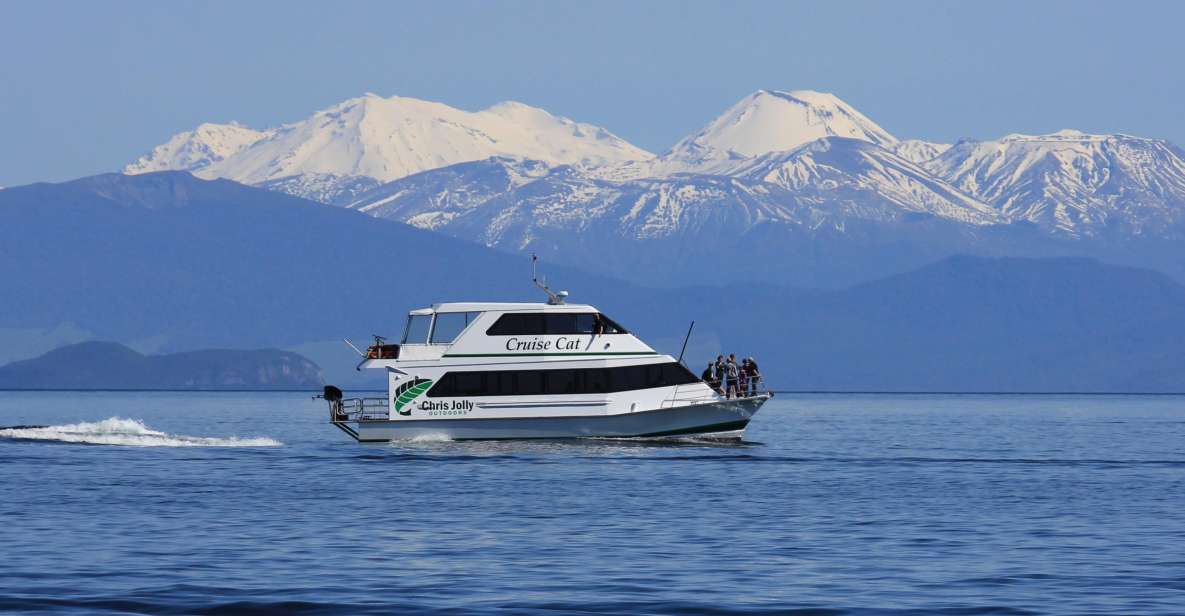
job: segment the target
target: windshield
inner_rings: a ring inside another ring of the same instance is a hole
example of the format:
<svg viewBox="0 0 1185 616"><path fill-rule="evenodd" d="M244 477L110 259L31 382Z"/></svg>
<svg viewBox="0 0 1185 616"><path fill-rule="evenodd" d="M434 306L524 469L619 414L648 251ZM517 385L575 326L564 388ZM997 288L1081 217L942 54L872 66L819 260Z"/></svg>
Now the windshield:
<svg viewBox="0 0 1185 616"><path fill-rule="evenodd" d="M451 312L451 313L437 313L431 336L431 344L451 344L463 330L478 316L481 312Z"/></svg>
<svg viewBox="0 0 1185 616"><path fill-rule="evenodd" d="M432 315L410 315L405 330L402 340L402 344L424 344L428 342L428 336L432 319Z"/></svg>

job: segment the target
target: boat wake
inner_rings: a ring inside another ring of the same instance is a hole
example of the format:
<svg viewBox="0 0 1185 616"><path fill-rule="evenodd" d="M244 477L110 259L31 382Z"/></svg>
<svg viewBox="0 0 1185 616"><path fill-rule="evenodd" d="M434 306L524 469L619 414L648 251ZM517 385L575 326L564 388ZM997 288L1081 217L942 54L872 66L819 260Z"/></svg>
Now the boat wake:
<svg viewBox="0 0 1185 616"><path fill-rule="evenodd" d="M273 447L283 445L278 441L267 437L249 438L230 437L226 438L204 437L171 434L150 429L140 420L112 417L101 421L49 426L16 426L0 428L0 438L55 441L73 443L151 447Z"/></svg>
<svg viewBox="0 0 1185 616"><path fill-rule="evenodd" d="M421 434L405 440L405 442L420 443L450 442L454 440L446 434L442 433L429 433L427 434ZM391 441L395 443L399 441Z"/></svg>

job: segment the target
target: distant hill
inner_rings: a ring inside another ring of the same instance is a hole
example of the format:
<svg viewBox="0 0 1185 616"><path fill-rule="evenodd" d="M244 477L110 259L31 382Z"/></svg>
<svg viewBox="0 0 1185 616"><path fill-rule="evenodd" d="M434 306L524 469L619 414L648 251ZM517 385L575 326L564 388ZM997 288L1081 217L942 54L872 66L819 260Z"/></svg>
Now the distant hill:
<svg viewBox="0 0 1185 616"><path fill-rule="evenodd" d="M34 359L15 362L0 367L0 389L203 389L317 387L322 384L320 368L313 362L295 353L277 350L205 350L162 355L143 355L121 344L109 342L85 342L56 349Z"/></svg>

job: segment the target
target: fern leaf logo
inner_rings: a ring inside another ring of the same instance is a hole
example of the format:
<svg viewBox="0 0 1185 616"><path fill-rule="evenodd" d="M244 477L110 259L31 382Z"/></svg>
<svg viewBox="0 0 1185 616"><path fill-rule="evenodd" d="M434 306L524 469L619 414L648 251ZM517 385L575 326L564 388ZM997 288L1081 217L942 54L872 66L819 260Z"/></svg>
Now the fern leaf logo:
<svg viewBox="0 0 1185 616"><path fill-rule="evenodd" d="M415 378L397 387L394 393L395 403L395 409L398 414L408 417L411 413L411 408L404 409L418 397L427 391L432 386L433 381L429 379L419 378Z"/></svg>

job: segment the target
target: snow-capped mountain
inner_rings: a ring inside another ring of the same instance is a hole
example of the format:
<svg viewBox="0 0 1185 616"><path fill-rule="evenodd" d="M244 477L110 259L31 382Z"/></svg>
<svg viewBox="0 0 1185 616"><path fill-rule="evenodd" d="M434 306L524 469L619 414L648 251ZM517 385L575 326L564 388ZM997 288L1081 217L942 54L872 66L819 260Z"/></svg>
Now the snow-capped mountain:
<svg viewBox="0 0 1185 616"><path fill-rule="evenodd" d="M1042 136L1012 135L996 141L962 141L955 145L897 138L835 95L806 90L762 90L749 95L657 158L599 127L578 123L520 103L502 103L476 113L413 98L368 95L342 102L301 121L261 132L236 125L206 125L179 135L127 168L128 173L179 167L208 178L223 177L332 204L493 246L561 253L561 246L584 245L586 257L609 251L642 259L646 242L684 242L691 254L728 237L759 235L809 243L846 234L901 242L902 233L960 250L981 238L1010 236L1007 251L1040 235L1057 243L1101 236L1185 238L1185 153L1167 142L1120 135L1087 135L1069 130Z"/></svg>
<svg viewBox="0 0 1185 616"><path fill-rule="evenodd" d="M676 173L726 173L746 160L772 152L787 151L820 138L835 136L859 139L885 147L892 147L898 140L868 118L834 95L807 90L781 91L761 90L744 98L704 127L680 141L651 165L651 175L664 176Z"/></svg>
<svg viewBox="0 0 1185 616"><path fill-rule="evenodd" d="M990 204L1010 219L1030 221L1057 234L1074 237L1098 235L1107 232L1135 235L1180 231L1185 219L1185 151L1165 141L1121 135L1090 135L1069 129L1046 135L1009 135L997 141L962 141L925 165L928 170L966 192Z"/></svg>
<svg viewBox="0 0 1185 616"><path fill-rule="evenodd" d="M233 122L228 124L203 123L193 130L179 133L141 158L125 167L124 173L135 174L168 170L186 170L199 174L210 166L238 153L256 142L269 136L272 131L257 131Z"/></svg>
<svg viewBox="0 0 1185 616"><path fill-rule="evenodd" d="M762 91L750 95L659 159L598 166L557 166L547 162L499 157L427 171L391 182L362 194L348 206L381 217L451 234L493 246L523 249L552 234L590 233L639 240L661 237L702 237L723 231L740 235L767 223L842 230L850 219L875 224L895 224L905 217L923 215L975 226L1006 223L1003 215L887 149L901 143L835 96L807 91L783 92ZM689 173L700 164L689 162L689 152L714 152L709 173Z"/></svg>
<svg viewBox="0 0 1185 616"><path fill-rule="evenodd" d="M341 102L306 119L259 134L237 126L242 134L236 142L228 137L205 149L189 146L201 130L179 135L147 157L148 161L131 165L124 172L132 173L165 168L189 170L204 178L226 178L248 184L269 186L306 197L342 194L361 177L381 182L440 167L495 156L525 157L555 164L605 165L653 156L599 127L572 121L520 103L504 102L482 111L470 112L433 102L404 97L384 98L370 94ZM213 152L203 158L185 154L194 149ZM199 144L215 143L214 139L202 139Z"/></svg>

